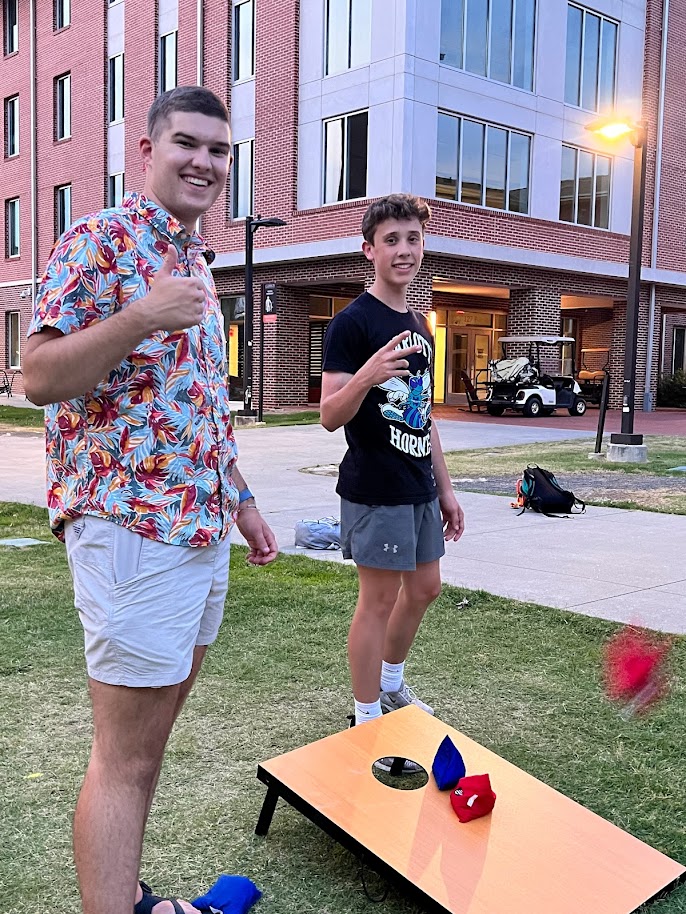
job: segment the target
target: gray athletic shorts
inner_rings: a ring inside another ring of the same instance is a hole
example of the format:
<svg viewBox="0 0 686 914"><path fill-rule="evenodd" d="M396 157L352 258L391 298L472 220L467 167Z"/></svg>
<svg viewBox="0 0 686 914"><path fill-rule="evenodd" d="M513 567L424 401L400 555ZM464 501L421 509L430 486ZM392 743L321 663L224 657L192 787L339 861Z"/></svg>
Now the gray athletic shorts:
<svg viewBox="0 0 686 914"><path fill-rule="evenodd" d="M437 498L429 502L415 505L373 506L353 503L341 498L341 537L343 558L352 558L357 565L374 568L401 571L415 571L417 565L436 561L444 555L443 523Z"/></svg>
<svg viewBox="0 0 686 914"><path fill-rule="evenodd" d="M216 545L193 547L171 545L144 537L115 523L96 516L86 515L65 523L65 539L69 564L74 583L75 603L84 631L86 664L89 677L105 684L133 687L162 687L182 683L190 674L195 646L209 645L216 639L222 618L228 584L230 541L228 536Z"/></svg>

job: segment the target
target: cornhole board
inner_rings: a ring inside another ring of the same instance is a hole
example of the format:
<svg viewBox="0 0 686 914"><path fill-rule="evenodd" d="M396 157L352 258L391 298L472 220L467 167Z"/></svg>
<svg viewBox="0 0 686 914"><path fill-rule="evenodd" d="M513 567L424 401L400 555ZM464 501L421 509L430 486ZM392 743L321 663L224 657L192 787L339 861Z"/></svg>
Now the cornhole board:
<svg viewBox="0 0 686 914"><path fill-rule="evenodd" d="M429 911L474 914L628 914L685 878L685 867L583 807L432 716L411 706L260 763L257 776L268 788L256 830L257 835L267 835L277 801L281 797L382 875L400 882L404 891ZM374 760L392 755L418 761L429 773L437 748L447 734L462 753L468 774L488 773L497 799L492 815L461 825L452 809L448 792L439 792L431 775L424 788L398 791L379 782L371 771Z"/></svg>

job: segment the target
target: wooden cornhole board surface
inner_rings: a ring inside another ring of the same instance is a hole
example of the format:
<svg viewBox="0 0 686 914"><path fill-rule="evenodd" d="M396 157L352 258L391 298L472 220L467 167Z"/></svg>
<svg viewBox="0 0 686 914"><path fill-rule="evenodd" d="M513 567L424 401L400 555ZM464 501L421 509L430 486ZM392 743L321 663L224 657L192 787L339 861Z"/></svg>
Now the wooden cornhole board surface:
<svg viewBox="0 0 686 914"><path fill-rule="evenodd" d="M258 767L258 777L268 785L275 803L277 793L343 844L359 854L364 848L366 859L383 874L396 876L408 891L430 911L485 914L627 914L685 876L686 868L546 785L445 724L412 706L266 761ZM447 734L462 753L468 774L488 773L498 798L492 815L462 825L451 808L449 792L439 792L431 775L427 786L416 790L396 790L376 781L371 769L374 759L396 755L416 760L430 773L435 751ZM266 811L260 833L266 833L271 815Z"/></svg>

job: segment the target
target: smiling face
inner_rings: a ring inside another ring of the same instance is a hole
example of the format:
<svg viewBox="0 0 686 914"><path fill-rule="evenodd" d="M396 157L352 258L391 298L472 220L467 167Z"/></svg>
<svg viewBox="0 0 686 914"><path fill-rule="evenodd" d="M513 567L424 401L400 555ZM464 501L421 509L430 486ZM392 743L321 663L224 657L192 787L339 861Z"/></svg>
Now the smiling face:
<svg viewBox="0 0 686 914"><path fill-rule="evenodd" d="M193 112L174 111L162 124L154 137L144 136L139 143L146 173L144 194L162 207L192 232L197 219L209 209L219 196L225 186L231 161L231 146L229 125L221 119Z"/></svg>
<svg viewBox="0 0 686 914"><path fill-rule="evenodd" d="M363 244L364 255L375 265L375 282L385 288L398 291L406 287L415 277L421 265L424 248L422 225L417 217L410 219L387 219L377 224L372 242L366 241Z"/></svg>

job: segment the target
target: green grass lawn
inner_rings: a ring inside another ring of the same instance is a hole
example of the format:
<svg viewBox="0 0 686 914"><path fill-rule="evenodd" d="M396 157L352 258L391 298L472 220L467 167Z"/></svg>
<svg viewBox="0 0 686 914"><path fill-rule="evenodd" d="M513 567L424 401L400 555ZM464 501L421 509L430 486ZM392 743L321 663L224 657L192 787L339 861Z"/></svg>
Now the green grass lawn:
<svg viewBox="0 0 686 914"><path fill-rule="evenodd" d="M0 405L0 427L4 426L8 428L43 428L44 422L44 410ZM285 413L266 413L263 418L267 426L304 425L317 424L320 420L319 411L308 410Z"/></svg>
<svg viewBox="0 0 686 914"><path fill-rule="evenodd" d="M265 791L255 776L257 762L344 728L351 705L345 656L346 635L356 590L355 572L341 565L285 556L266 569L247 567L244 550L234 548L225 624L170 743L144 850L143 876L155 886L191 897L223 872L250 875L266 893L257 910L269 914L367 914L373 908L363 894L357 861L291 808L280 802L267 839L255 838L254 829ZM686 767L684 763L686 640L676 641L673 695L652 716L626 723L603 699L599 673L602 645L615 626L592 618L447 587L426 618L411 658L411 681L445 721L675 859L686 861ZM44 510L0 503L0 536L34 536L47 544L22 551L0 546L0 775L3 792L3 826L0 830L0 894L4 914L49 910L53 914L74 914L78 909L70 845L70 821L88 753L90 733L80 631L63 547L48 534ZM686 886L649 908L656 914L686 913ZM388 914L417 914L393 888L382 910Z"/></svg>
<svg viewBox="0 0 686 914"><path fill-rule="evenodd" d="M43 428L44 424L44 412L42 409L26 408L0 405L0 426L23 428Z"/></svg>
<svg viewBox="0 0 686 914"><path fill-rule="evenodd" d="M671 436L645 436L644 441L648 449L648 462L644 464L611 463L604 460L590 460L588 454L594 451L595 442L593 438L536 443L490 448L454 451L445 455L451 476L477 476L498 475L511 472L519 475L529 462L554 468L556 472L582 472L590 474L602 472L626 473L638 475L682 476L668 470L673 467L686 465L686 450L683 437Z"/></svg>

